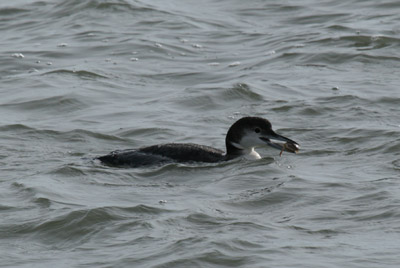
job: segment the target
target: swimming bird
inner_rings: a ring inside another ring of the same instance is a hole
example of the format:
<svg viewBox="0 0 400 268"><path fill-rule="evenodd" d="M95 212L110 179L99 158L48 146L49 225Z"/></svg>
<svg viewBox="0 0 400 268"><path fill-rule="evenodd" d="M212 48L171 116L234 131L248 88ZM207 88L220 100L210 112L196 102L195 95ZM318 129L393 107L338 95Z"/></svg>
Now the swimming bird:
<svg viewBox="0 0 400 268"><path fill-rule="evenodd" d="M150 146L137 149L118 150L97 158L104 164L114 166L140 167L172 163L187 163L193 162L214 163L231 160L240 157L244 157L248 159L261 159L260 155L253 148L268 145L281 151L297 152L299 148L298 143L290 139L276 133L272 129L271 123L266 119L258 117L243 117L234 123L228 130L225 141L226 147L226 153L221 150L207 146L189 143L170 143ZM276 143L270 140L282 141L286 144Z"/></svg>

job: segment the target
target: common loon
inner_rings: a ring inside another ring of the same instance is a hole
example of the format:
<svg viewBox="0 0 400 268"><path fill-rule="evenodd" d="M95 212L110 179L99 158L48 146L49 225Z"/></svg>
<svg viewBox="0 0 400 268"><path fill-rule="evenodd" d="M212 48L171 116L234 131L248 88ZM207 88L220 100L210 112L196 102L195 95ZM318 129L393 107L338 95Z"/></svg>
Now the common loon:
<svg viewBox="0 0 400 268"><path fill-rule="evenodd" d="M114 166L141 167L145 166L171 163L176 162L181 163L196 162L213 163L231 160L238 157L244 157L248 159L261 159L260 155L254 150L255 147L267 145L280 150L294 153L298 151L299 147L298 143L290 139L275 133L272 129L271 123L266 119L258 117L243 117L234 123L230 128L227 133L225 141L226 145L226 153L218 149L207 146L188 143L172 143L156 145L136 149L118 150L97 158L104 164ZM285 142L285 144L271 142L271 140L276 140Z"/></svg>

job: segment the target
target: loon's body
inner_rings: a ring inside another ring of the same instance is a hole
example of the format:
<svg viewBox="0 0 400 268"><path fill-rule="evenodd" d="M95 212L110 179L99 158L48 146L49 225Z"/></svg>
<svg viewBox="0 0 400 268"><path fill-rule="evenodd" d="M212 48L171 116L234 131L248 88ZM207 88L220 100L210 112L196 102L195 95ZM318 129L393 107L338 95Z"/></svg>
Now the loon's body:
<svg viewBox="0 0 400 268"><path fill-rule="evenodd" d="M225 139L226 147L226 152L212 147L188 143L172 143L157 145L135 149L120 150L114 151L107 155L96 158L105 164L115 166L120 166L139 167L172 163L184 163L193 162L214 163L231 160L238 157L244 157L252 159L257 159L262 158L253 148L264 145L268 145L277 149L292 152L297 151L298 145L295 141L289 139L274 132L269 121L265 119L257 117L244 117L235 122L229 129ZM290 148L282 144L271 142L271 139L276 140L283 141L290 145ZM288 149L295 148L295 150Z"/></svg>

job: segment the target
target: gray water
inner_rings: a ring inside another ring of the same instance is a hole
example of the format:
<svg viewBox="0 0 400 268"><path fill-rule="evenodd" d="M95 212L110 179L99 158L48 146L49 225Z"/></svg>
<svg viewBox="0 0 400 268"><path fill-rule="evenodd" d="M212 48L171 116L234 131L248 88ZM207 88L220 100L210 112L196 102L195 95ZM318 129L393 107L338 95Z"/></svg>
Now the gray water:
<svg viewBox="0 0 400 268"><path fill-rule="evenodd" d="M400 267L400 81L400 2L396 0L380 1L353 0L349 1L264 1L220 0L192 1L134 0L47 1L20 0L0 2L0 267L308 267ZM193 165L178 164L142 169L114 168L104 166L91 159L117 149L133 148L167 142L192 142L224 149L225 132L235 120L248 115L268 118L277 132L298 142L302 149L297 155L264 148L257 149L264 158L257 161L237 160L223 164Z"/></svg>

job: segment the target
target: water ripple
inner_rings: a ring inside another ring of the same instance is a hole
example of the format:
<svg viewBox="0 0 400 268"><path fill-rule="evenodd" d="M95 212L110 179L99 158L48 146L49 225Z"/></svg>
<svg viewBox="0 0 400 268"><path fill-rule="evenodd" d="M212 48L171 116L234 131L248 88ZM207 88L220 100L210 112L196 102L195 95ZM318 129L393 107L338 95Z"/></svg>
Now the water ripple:
<svg viewBox="0 0 400 268"><path fill-rule="evenodd" d="M2 58L0 77L0 238L1 265L13 267L43 266L94 267L344 267L398 267L399 197L398 181L400 138L398 73L399 61L398 1L298 1L294 3L262 1L184 1L71 0L67 1L10 1L0 4L2 42L0 47ZM263 159L251 162L243 159L224 163L197 165L175 164L145 169L122 169L103 166L92 158L116 149L133 148L167 142L192 142L223 148L225 133L234 120L246 115L268 117L277 133L298 141L301 147L299 154L282 154L271 148L257 148Z"/></svg>
<svg viewBox="0 0 400 268"><path fill-rule="evenodd" d="M82 79L90 79L103 78L107 78L107 77L91 71L87 71L83 70L77 71L73 70L59 69L60 70L55 70L46 72L41 74L42 75L60 74L61 76L62 74L69 75L74 75Z"/></svg>

